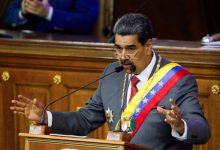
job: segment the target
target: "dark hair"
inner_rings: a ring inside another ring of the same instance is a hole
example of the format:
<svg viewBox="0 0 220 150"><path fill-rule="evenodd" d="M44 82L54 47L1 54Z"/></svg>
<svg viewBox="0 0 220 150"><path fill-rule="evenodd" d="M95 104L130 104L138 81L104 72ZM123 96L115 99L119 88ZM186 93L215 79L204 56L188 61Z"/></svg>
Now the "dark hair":
<svg viewBox="0 0 220 150"><path fill-rule="evenodd" d="M152 27L150 19L142 14L136 13L128 13L130 14L126 14L119 18L115 24L115 25L113 29L114 34L118 34L123 36L126 35L136 34L138 37L138 41L143 45L147 40L152 38L153 34Z"/></svg>

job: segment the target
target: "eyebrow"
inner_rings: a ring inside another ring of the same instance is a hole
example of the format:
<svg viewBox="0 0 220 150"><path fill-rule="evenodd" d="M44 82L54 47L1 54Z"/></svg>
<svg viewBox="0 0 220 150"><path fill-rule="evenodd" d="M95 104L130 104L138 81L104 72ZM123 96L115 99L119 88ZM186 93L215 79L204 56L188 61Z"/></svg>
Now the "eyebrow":
<svg viewBox="0 0 220 150"><path fill-rule="evenodd" d="M115 43L116 48L117 47L121 47L119 45Z"/></svg>
<svg viewBox="0 0 220 150"><path fill-rule="evenodd" d="M131 44L133 45L127 45L124 47L129 48L136 48L138 46ZM115 43L115 46L121 48L121 46Z"/></svg>
<svg viewBox="0 0 220 150"><path fill-rule="evenodd" d="M125 47L130 48L136 48L136 45L128 45Z"/></svg>

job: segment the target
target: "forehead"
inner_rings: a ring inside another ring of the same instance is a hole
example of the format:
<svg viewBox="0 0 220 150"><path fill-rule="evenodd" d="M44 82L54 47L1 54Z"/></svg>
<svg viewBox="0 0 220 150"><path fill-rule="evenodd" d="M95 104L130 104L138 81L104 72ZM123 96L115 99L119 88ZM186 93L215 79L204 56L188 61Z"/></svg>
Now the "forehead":
<svg viewBox="0 0 220 150"><path fill-rule="evenodd" d="M138 38L139 37L135 34L129 35L123 35L125 36L117 34L115 36L115 44L118 45L122 46L131 45L137 45L139 43Z"/></svg>

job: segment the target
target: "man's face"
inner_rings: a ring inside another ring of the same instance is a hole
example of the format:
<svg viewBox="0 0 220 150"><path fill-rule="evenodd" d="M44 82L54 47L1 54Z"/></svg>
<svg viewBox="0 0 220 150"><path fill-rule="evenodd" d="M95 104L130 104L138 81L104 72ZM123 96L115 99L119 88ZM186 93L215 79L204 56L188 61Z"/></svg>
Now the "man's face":
<svg viewBox="0 0 220 150"><path fill-rule="evenodd" d="M124 68L127 73L131 73L130 69L132 62L136 67L135 75L136 74L138 74L142 72L146 66L150 63L152 56L152 44L151 40L149 40L143 45L138 41L138 37L136 34L130 35L126 35L124 36L117 34L115 36L115 42L116 56L119 61L120 61Z"/></svg>

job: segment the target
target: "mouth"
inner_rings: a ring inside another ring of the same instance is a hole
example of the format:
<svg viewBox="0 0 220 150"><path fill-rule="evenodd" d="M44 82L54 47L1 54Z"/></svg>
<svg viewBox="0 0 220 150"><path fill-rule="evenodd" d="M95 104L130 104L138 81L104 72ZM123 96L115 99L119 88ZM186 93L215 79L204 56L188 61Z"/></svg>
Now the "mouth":
<svg viewBox="0 0 220 150"><path fill-rule="evenodd" d="M120 60L121 64L124 68L126 70L130 70L130 68L133 63L131 60L127 59L123 60Z"/></svg>

